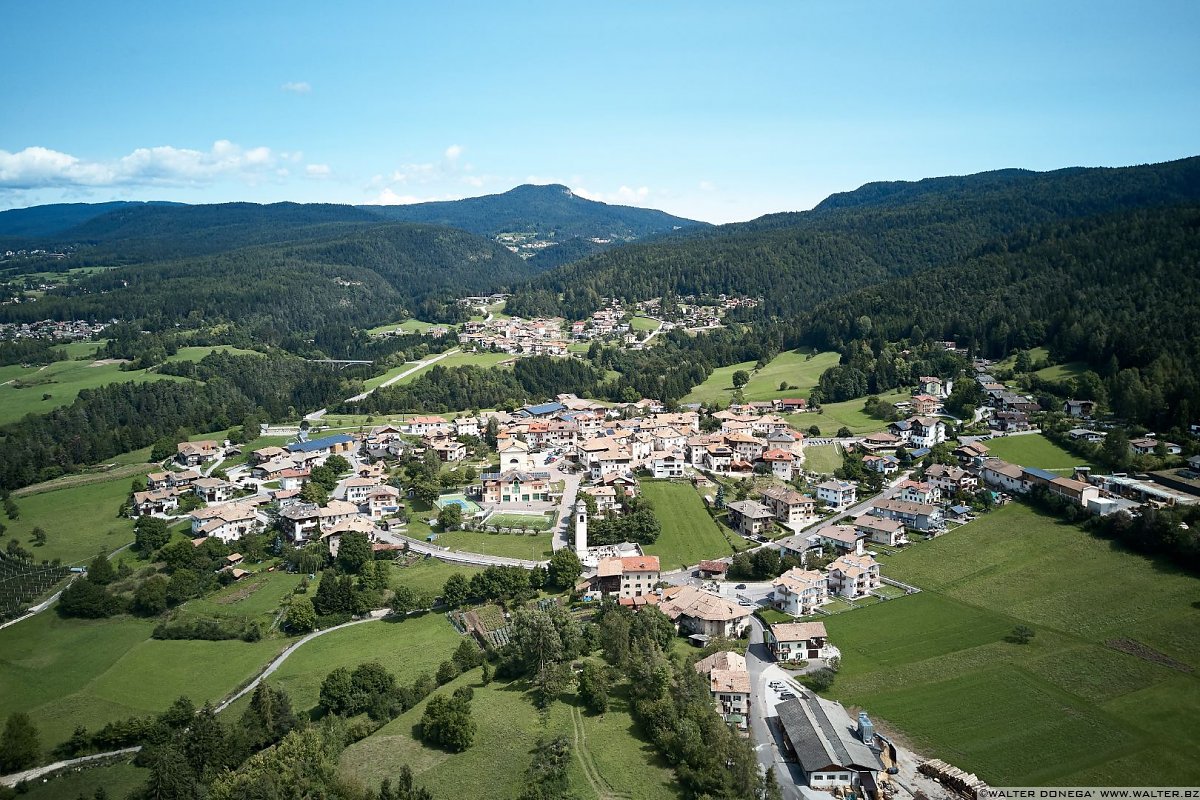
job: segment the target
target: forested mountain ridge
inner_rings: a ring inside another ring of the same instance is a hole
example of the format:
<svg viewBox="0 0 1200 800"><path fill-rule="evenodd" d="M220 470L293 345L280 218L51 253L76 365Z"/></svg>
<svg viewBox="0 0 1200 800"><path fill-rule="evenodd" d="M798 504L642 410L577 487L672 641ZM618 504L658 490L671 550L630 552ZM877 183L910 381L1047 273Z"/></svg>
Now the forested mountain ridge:
<svg viewBox="0 0 1200 800"><path fill-rule="evenodd" d="M652 209L608 204L586 199L560 184L540 185L524 184L503 193L459 200L384 206L359 206L359 208L392 220L444 225L487 236L508 232L527 231L564 241L572 237L634 239L678 228L708 225Z"/></svg>
<svg viewBox="0 0 1200 800"><path fill-rule="evenodd" d="M322 239L245 247L211 255L135 264L86 276L68 286L49 291L38 302L0 306L0 321L29 321L37 319L102 319L145 320L153 327L195 318L207 322L228 321L258 330L267 344L275 344L287 333L311 331L329 323L368 327L407 313L434 320L448 311L444 301L457 294L491 291L517 282L530 274L531 267L503 247L473 234L443 227L376 222L367 227L319 225L299 230Z"/></svg>
<svg viewBox="0 0 1200 800"><path fill-rule="evenodd" d="M760 315L790 321L839 294L969 257L994 240L1037 225L1140 208L1171 206L1200 200L1200 157L1161 164L1114 169L1076 168L1041 174L1012 170L907 183L868 184L858 191L832 197L812 211L771 215L749 222L685 232L652 242L632 244L572 263L535 279L509 303L514 314L562 312L576 319L595 309L601 296L638 300L669 294L738 294L764 297Z"/></svg>
<svg viewBox="0 0 1200 800"><path fill-rule="evenodd" d="M841 349L849 355L840 370L858 370L872 392L889 389L869 354L890 340L950 339L980 355L1001 358L1016 350L1047 345L1056 361L1083 361L1097 374L1085 383L1094 389L1072 388L1073 395L1103 401L1122 418L1161 429L1186 428L1200 412L1200 335L1194 320L1200 304L1200 204L1171 208L1150 208L1042 226L998 242L982 253L952 265L931 269L851 293L820 305L800 323L807 341L816 347Z"/></svg>
<svg viewBox="0 0 1200 800"><path fill-rule="evenodd" d="M262 205L253 203L225 203L202 205L145 205L120 208L93 218L50 238L58 246L75 246L78 263L125 264L215 254L257 245L277 243L286 244L331 236L379 225L380 219L349 205L280 203Z"/></svg>
<svg viewBox="0 0 1200 800"><path fill-rule="evenodd" d="M0 211L0 237L15 237L36 238L53 236L109 212L133 206L152 205L177 205L163 202L113 201L101 203L67 203L51 204Z"/></svg>

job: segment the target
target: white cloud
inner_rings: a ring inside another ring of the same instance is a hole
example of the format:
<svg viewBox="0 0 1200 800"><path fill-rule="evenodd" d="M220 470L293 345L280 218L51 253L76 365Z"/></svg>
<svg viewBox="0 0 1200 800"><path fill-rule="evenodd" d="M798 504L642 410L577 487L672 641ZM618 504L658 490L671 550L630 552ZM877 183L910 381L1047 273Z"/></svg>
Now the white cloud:
<svg viewBox="0 0 1200 800"><path fill-rule="evenodd" d="M444 152L444 158L449 162L453 163L460 157L464 150L462 146L455 144L451 144Z"/></svg>
<svg viewBox="0 0 1200 800"><path fill-rule="evenodd" d="M0 150L0 188L31 189L54 187L177 186L202 185L224 178L237 178L250 181L275 174L281 161L296 159L279 157L268 147L244 148L227 140L218 140L208 151L162 146L137 149L123 157L108 161L91 161L43 147L28 147L16 153Z"/></svg>
<svg viewBox="0 0 1200 800"><path fill-rule="evenodd" d="M622 185L614 192L599 192L576 186L572 187L572 191L577 195L589 200L613 204L641 206L646 205L650 198L651 190L645 186L634 188Z"/></svg>
<svg viewBox="0 0 1200 800"><path fill-rule="evenodd" d="M715 186L712 182L705 180L699 181L698 188L703 191L708 192L715 191Z"/></svg>
<svg viewBox="0 0 1200 800"><path fill-rule="evenodd" d="M311 92L312 88L308 82L302 81L297 82L290 82L284 83L281 87L282 91L300 94L307 94Z"/></svg>
<svg viewBox="0 0 1200 800"><path fill-rule="evenodd" d="M409 204L462 199L461 195L450 194L435 196L419 196L407 194L398 194L389 187L384 189L375 196L374 203L382 205L405 205Z"/></svg>
<svg viewBox="0 0 1200 800"><path fill-rule="evenodd" d="M325 164L310 164L305 167L306 176L316 178L320 178L329 177L331 174L331 168Z"/></svg>

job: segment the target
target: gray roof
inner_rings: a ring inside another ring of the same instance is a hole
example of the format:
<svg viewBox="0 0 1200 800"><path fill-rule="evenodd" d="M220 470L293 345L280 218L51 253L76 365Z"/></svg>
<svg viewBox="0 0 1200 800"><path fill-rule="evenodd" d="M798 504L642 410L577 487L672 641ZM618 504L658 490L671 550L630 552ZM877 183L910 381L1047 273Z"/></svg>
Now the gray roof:
<svg viewBox="0 0 1200 800"><path fill-rule="evenodd" d="M743 515L754 519L763 518L769 518L774 516L772 511L767 507L755 501L746 500L727 504L727 508L735 511Z"/></svg>
<svg viewBox="0 0 1200 800"><path fill-rule="evenodd" d="M796 753L805 774L831 766L854 767L878 771L882 765L876 753L855 736L855 724L840 704L823 700L805 692L800 698L786 701L776 707L781 722Z"/></svg>

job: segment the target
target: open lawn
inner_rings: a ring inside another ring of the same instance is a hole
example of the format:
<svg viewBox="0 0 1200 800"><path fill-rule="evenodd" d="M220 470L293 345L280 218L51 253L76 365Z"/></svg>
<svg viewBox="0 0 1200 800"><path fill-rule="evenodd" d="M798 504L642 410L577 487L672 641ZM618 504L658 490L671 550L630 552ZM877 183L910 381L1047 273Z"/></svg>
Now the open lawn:
<svg viewBox="0 0 1200 800"><path fill-rule="evenodd" d="M105 620L66 620L49 611L0 631L0 718L14 711L27 711L40 729L42 745L47 750L69 737L76 724L94 730L110 721L162 711L182 693L198 704L219 700L256 673L282 646L277 640L250 644L239 641L157 641L149 638L154 622L124 617Z"/></svg>
<svg viewBox="0 0 1200 800"><path fill-rule="evenodd" d="M436 365L445 367L470 366L492 367L515 357L511 354L505 353L473 353L459 352L444 358L432 365L428 365L390 385L402 385L412 381ZM368 388L373 388L378 386L387 379L411 369L416 362L393 368L382 375L367 380L363 384Z"/></svg>
<svg viewBox="0 0 1200 800"><path fill-rule="evenodd" d="M1075 361L1062 364L1046 367L1033 373L1044 380L1055 381L1061 381L1076 377L1089 370L1089 366L1084 362Z"/></svg>
<svg viewBox="0 0 1200 800"><path fill-rule="evenodd" d="M73 402L80 391L116 382L141 382L161 380L183 381L187 379L150 372L145 370L121 371L120 364L112 363L93 366L96 362L68 360L53 363L44 367L23 368L19 373L6 372L3 381L13 381L0 386L0 425L14 422L31 413L45 413ZM49 399L43 399L44 395L50 395Z"/></svg>
<svg viewBox="0 0 1200 800"><path fill-rule="evenodd" d="M135 476L144 476L144 472L136 470L134 475L115 478L103 478L98 481L15 498L21 516L16 520L3 520L8 529L3 539L16 538L33 553L37 560L59 558L69 564L90 560L100 550L110 552L133 541L133 521L128 518L117 518L117 511L128 496L131 482ZM47 533L47 544L41 547L32 547L28 542L33 527L40 527ZM77 476L81 479L100 476Z"/></svg>
<svg viewBox="0 0 1200 800"><path fill-rule="evenodd" d="M531 530L543 531L549 529L553 524L554 518L543 514L525 514L497 513L486 518L487 525L510 529L515 528L520 529L521 526L526 526Z"/></svg>
<svg viewBox="0 0 1200 800"><path fill-rule="evenodd" d="M33 782L28 791L21 796L27 800L76 800L80 797L92 798L98 788L103 787L107 797L115 799L128 797L133 791L143 788L149 775L149 769L137 767L128 761L80 771L65 771L45 782Z"/></svg>
<svg viewBox="0 0 1200 800"><path fill-rule="evenodd" d="M841 447L835 444L804 447L804 468L815 473L832 475L835 470L843 467L843 455Z"/></svg>
<svg viewBox="0 0 1200 800"><path fill-rule="evenodd" d="M392 586L407 586L415 590L440 596L445 582L451 575L458 573L469 579L475 574L482 571L482 568L466 565L452 564L429 556L407 566L395 566L392 571Z"/></svg>
<svg viewBox="0 0 1200 800"><path fill-rule="evenodd" d="M625 800L667 800L679 797L672 771L660 762L650 745L638 738L622 692L614 692L608 714L596 717L576 709L573 694L567 693L545 713L538 712L523 682L481 684L478 670L473 670L438 691L447 694L462 684L474 687L471 707L477 730L473 746L459 754L425 746L414 735L424 709L422 702L369 737L349 747L341 756L340 771L374 788L385 776L394 778L402 764L411 766L418 784L430 789L436 797L471 797L475 800L508 800L519 795L525 784L524 774L538 738L563 734L573 742L573 752L568 774L572 796L618 798Z"/></svg>
<svg viewBox="0 0 1200 800"><path fill-rule="evenodd" d="M398 330L408 333L416 332L421 333L433 327L438 327L438 323L434 323L413 319L409 319L398 323L390 323L367 330L368 335L378 335Z"/></svg>
<svg viewBox="0 0 1200 800"><path fill-rule="evenodd" d="M922 587L923 593L825 619L832 640L843 650L842 670L830 693L839 700L869 710L879 728L896 730L924 755L942 758L997 785L1139 785L1146 778L1129 767L1153 764L1155 784L1194 785L1200 778L1200 735L1191 723L1200 706L1200 580L1165 565L1121 550L1077 528L1013 503L945 536L918 544L882 561L885 574ZM1003 638L1019 623L1033 628L1037 636L1027 645L1010 644ZM1141 643L1146 659L1109 646L1119 638Z"/></svg>
<svg viewBox="0 0 1200 800"><path fill-rule="evenodd" d="M398 622L386 620L351 626L316 638L295 651L269 679L270 683L287 691L297 712L302 713L317 705L321 682L336 667L353 668L366 661L378 661L394 674L401 683L408 684L423 672L433 673L441 662L450 658L461 638L443 614L429 613L410 617ZM242 699L227 712L237 715L249 699Z"/></svg>
<svg viewBox="0 0 1200 800"><path fill-rule="evenodd" d="M689 483L645 480L641 483L643 495L654 506L655 514L662 525L662 532L655 543L644 547L646 554L659 556L663 570L668 571L695 564L704 559L726 557L736 552L721 528L709 515L700 496ZM740 545L745 541L730 534L732 541Z"/></svg>
<svg viewBox="0 0 1200 800"><path fill-rule="evenodd" d="M886 430L888 422L867 415L862 411L867 398L859 398L854 400L824 404L819 412L808 412L789 415L787 419L793 427L805 432L813 425L817 425L822 435L827 437L834 436L841 427L847 427L853 434L858 435ZM908 391L897 391L879 396L881 400L892 403L912 399Z"/></svg>
<svg viewBox="0 0 1200 800"><path fill-rule="evenodd" d="M1037 347L1029 350L1031 363L1036 363L1044 361L1049 358L1049 350L1044 347ZM996 371L1009 370L1015 370L1016 358L1017 353L1014 353L996 363Z"/></svg>
<svg viewBox="0 0 1200 800"><path fill-rule="evenodd" d="M68 358L73 359L93 358L98 350L106 344L108 340L94 341L83 340L56 346L58 349L62 349L66 354Z"/></svg>
<svg viewBox="0 0 1200 800"><path fill-rule="evenodd" d="M633 331L637 331L652 332L660 326L658 320L643 316L635 316L631 318L630 326Z"/></svg>
<svg viewBox="0 0 1200 800"><path fill-rule="evenodd" d="M270 628L284 599L290 597L303 576L277 570L273 572L258 572L207 597L190 601L184 606L186 610L202 614L226 617L235 616L258 619L266 629ZM310 592L315 594L315 582Z"/></svg>
<svg viewBox="0 0 1200 800"><path fill-rule="evenodd" d="M733 394L732 375L742 369L751 374L750 381L742 391L746 399L762 401L780 398L807 397L815 386L822 372L838 363L839 354L831 352L811 355L806 352L788 351L779 355L761 370L755 370L755 362L751 361L715 369L708 379L696 387L684 398L684 402L704 402L721 401L725 406L730 402ZM779 386L785 382L798 388L780 391Z"/></svg>
<svg viewBox="0 0 1200 800"><path fill-rule="evenodd" d="M996 437L985 442L993 456L1018 465L1058 471L1070 471L1076 466L1092 466L1089 462L1069 452L1039 434L1025 434L1016 436Z"/></svg>
<svg viewBox="0 0 1200 800"><path fill-rule="evenodd" d="M176 354L168 357L166 363L185 361L199 361L212 352L223 352L232 355L263 355L257 351L244 349L226 345L216 345L214 346L203 346L181 347Z"/></svg>
<svg viewBox="0 0 1200 800"><path fill-rule="evenodd" d="M538 561L548 559L552 553L552 534L547 532L535 534L507 533L489 533L461 530L438 534L435 544L454 550L506 557Z"/></svg>

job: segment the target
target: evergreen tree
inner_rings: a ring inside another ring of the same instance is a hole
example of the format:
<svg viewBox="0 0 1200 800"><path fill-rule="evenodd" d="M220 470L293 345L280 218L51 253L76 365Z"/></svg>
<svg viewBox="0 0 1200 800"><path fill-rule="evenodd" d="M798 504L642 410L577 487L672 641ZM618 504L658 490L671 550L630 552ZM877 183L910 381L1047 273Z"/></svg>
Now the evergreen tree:
<svg viewBox="0 0 1200 800"><path fill-rule="evenodd" d="M7 719L3 732L0 736L0 773L7 774L23 770L37 763L41 754L40 738L37 729L28 715L23 712L13 712Z"/></svg>

